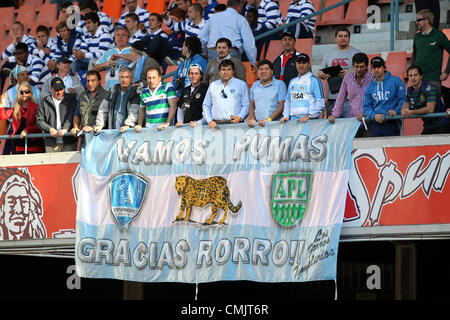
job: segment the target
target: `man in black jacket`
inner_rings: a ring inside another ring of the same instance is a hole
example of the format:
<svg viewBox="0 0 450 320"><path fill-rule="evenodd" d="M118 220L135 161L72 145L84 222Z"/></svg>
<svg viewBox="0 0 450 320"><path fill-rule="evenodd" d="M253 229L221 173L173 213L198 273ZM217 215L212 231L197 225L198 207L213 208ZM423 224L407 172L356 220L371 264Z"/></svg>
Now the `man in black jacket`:
<svg viewBox="0 0 450 320"><path fill-rule="evenodd" d="M76 151L76 142L73 136L64 134L69 131L71 127L75 110L77 104L75 95L66 93L64 83L62 79L58 77L54 77L51 82L51 90L52 94L42 98L37 112L36 119L37 126L45 133L50 133L51 136L44 139L45 148L46 152Z"/></svg>
<svg viewBox="0 0 450 320"><path fill-rule="evenodd" d="M296 39L292 33L288 32L284 32L281 37L281 43L283 48L283 52L275 59L273 63L274 67L274 74L275 78L284 81L284 82L288 88L290 80L298 76L298 72L296 66L296 58L300 53L295 50Z"/></svg>
<svg viewBox="0 0 450 320"><path fill-rule="evenodd" d="M208 86L202 83L203 71L201 66L197 64L191 64L189 68L188 74L190 82L190 85L184 88L181 93L180 103L177 112L177 121L176 126L179 127L184 123L189 123L192 127L198 124L203 124L202 121L203 116L202 113L203 109L202 107L205 96L208 89Z"/></svg>

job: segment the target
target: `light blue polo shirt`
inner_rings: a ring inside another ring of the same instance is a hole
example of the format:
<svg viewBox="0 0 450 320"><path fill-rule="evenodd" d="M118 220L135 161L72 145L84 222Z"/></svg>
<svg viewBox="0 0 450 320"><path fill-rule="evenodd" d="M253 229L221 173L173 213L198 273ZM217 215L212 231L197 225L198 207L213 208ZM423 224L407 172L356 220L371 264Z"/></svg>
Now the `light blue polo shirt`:
<svg viewBox="0 0 450 320"><path fill-rule="evenodd" d="M120 66L127 66L131 68L132 62L124 59L119 59L115 61L117 66L115 70L114 77L111 77L110 72L110 68L106 68L105 85L105 90L108 90L114 86L114 85L119 83L118 75ZM106 63L110 58L114 54L131 54L131 47L127 47L121 50L117 48L112 48L107 51L96 61L95 65Z"/></svg>
<svg viewBox="0 0 450 320"><path fill-rule="evenodd" d="M267 85L263 86L260 80L256 81L252 86L250 92L250 100L255 101L255 117L257 121L261 120L266 119L271 116L273 112L277 109L279 102L285 100L287 90L284 82L273 77L271 82Z"/></svg>

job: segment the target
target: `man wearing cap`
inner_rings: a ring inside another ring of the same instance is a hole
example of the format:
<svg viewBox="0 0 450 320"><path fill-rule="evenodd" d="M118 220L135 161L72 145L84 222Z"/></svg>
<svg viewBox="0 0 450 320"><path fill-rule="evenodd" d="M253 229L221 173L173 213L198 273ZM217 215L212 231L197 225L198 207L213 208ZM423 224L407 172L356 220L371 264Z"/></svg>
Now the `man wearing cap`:
<svg viewBox="0 0 450 320"><path fill-rule="evenodd" d="M75 94L77 98L84 89L78 76L70 75L71 61L67 57L62 57L57 60L57 72L55 76L60 78L64 81L66 93L71 94ZM44 97L52 94L51 87L51 82L54 77L49 77L44 83L42 89L41 95Z"/></svg>
<svg viewBox="0 0 450 320"><path fill-rule="evenodd" d="M161 130L170 125L176 114L177 110L177 99L175 90L173 86L170 82L162 82L162 77L160 68L151 68L147 70L147 79L148 87L143 89L140 99L140 106L138 116L138 122L135 128L135 132L140 132L143 125L148 128L155 127L159 130Z"/></svg>
<svg viewBox="0 0 450 320"><path fill-rule="evenodd" d="M203 74L201 65L195 64L191 64L189 68L188 75L190 82L190 86L184 87L181 93L181 97L178 109L177 110L177 121L176 126L179 127L184 123L188 123L192 126L199 124L203 124L202 105L209 87L202 82L202 78Z"/></svg>
<svg viewBox="0 0 450 320"><path fill-rule="evenodd" d="M273 61L274 70L274 74L275 78L284 81L285 85L288 86L290 81L294 78L298 76L298 72L296 66L296 58L301 53L296 51L295 46L296 40L293 34L289 32L284 32L281 37L281 44L283 48L283 52Z"/></svg>
<svg viewBox="0 0 450 320"><path fill-rule="evenodd" d="M371 59L371 70L375 78L367 87L364 94L364 100L363 111L365 116L370 120L375 120L370 122L370 129L372 137L385 136L395 136L400 134L400 130L398 121L385 121L385 117L400 115L401 110L405 97L405 87L402 80L398 77L392 75L386 70L385 61L380 57L375 57Z"/></svg>
<svg viewBox="0 0 450 320"><path fill-rule="evenodd" d="M258 63L257 73L259 80L252 85L250 92L250 102L248 124L252 128L257 121L260 126L264 126L264 123L268 121L277 120L282 114L286 97L286 87L283 81L276 79L273 75L273 65L269 60L265 59Z"/></svg>
<svg viewBox="0 0 450 320"><path fill-rule="evenodd" d="M234 65L232 61L225 59L219 65L220 79L211 83L208 89L203 105L203 117L211 129L218 129L218 124L225 123L241 123L248 115L249 105L250 103L247 83L234 77Z"/></svg>
<svg viewBox="0 0 450 320"><path fill-rule="evenodd" d="M208 85L212 82L220 79L218 66L222 60L227 59L231 60L236 68L235 77L241 80L246 81L246 69L241 60L235 57L230 54L232 47L231 41L226 38L219 38L216 43L217 59L209 60L205 71L205 75L202 82Z"/></svg>
<svg viewBox="0 0 450 320"><path fill-rule="evenodd" d="M132 47L131 52L131 59L134 64L132 71L133 75L133 84L144 88L148 86L147 81L147 71L151 68L161 68L158 62L147 54L147 49L143 41L139 40L134 42L131 46Z"/></svg>
<svg viewBox="0 0 450 320"><path fill-rule="evenodd" d="M74 137L70 136L65 136L65 133L70 131L76 106L76 102L75 95L66 93L63 79L56 77L51 80L50 86L52 94L42 98L36 116L36 125L45 133L50 133L51 137L44 138L45 150L49 152L76 151L76 143Z"/></svg>
<svg viewBox="0 0 450 320"><path fill-rule="evenodd" d="M119 83L118 75L118 71L121 66L130 66L132 62L131 61L131 48L129 44L130 32L124 27L119 26L115 28L115 42L116 46L108 50L98 59L93 67L93 69L99 72L106 70L105 83L105 89L108 90L115 85Z"/></svg>
<svg viewBox="0 0 450 320"><path fill-rule="evenodd" d="M292 79L289 84L282 118L280 120L282 123L290 119L292 120L296 119L300 122L305 122L310 119L319 117L323 111L325 107L323 88L322 82L310 72L311 66L310 59L307 54L302 53L297 56L296 65L298 72L298 77Z"/></svg>

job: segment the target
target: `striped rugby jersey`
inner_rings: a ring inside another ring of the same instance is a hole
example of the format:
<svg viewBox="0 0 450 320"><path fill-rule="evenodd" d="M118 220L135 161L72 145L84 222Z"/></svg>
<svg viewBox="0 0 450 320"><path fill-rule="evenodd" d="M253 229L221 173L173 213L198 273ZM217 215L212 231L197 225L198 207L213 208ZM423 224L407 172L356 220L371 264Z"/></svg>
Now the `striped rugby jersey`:
<svg viewBox="0 0 450 320"><path fill-rule="evenodd" d="M270 30L276 27L282 23L282 19L281 12L278 5L275 1L271 0L262 0L257 8L258 12L258 22L262 24L262 26ZM245 13L249 8L254 7L247 4L245 7Z"/></svg>
<svg viewBox="0 0 450 320"><path fill-rule="evenodd" d="M176 93L174 88L172 84L168 82L161 82L157 88L153 91L147 87L142 90L141 96L140 107L142 108L146 108L146 127L151 127L155 124L166 123L169 113L170 106L169 103L169 99L176 98Z"/></svg>
<svg viewBox="0 0 450 320"><path fill-rule="evenodd" d="M87 33L82 34L80 38L76 40L74 47L82 50L85 54L85 59L98 59L109 49L114 47L114 42L113 38L109 32L103 26L99 26L95 34Z"/></svg>
<svg viewBox="0 0 450 320"><path fill-rule="evenodd" d="M166 21L166 25L175 33L180 32L185 32L185 36L187 37L192 36L198 37L198 35L200 31L206 24L206 23L205 19L202 19L200 23L196 26L193 21L187 19L181 22L174 22L169 17Z"/></svg>
<svg viewBox="0 0 450 320"><path fill-rule="evenodd" d="M148 24L149 20L150 12L145 9L141 8L138 4L134 13L138 15L139 19L139 23L143 23L146 27L148 30ZM125 16L130 12L128 11L121 15L119 20L118 20L117 24L123 27L127 27L125 25Z"/></svg>
<svg viewBox="0 0 450 320"><path fill-rule="evenodd" d="M296 3L292 1L289 6L285 21L288 23L294 20L305 17L314 13L315 9L311 1L307 0L301 0ZM316 16L308 19L301 22L304 26L312 32L314 32L315 28Z"/></svg>

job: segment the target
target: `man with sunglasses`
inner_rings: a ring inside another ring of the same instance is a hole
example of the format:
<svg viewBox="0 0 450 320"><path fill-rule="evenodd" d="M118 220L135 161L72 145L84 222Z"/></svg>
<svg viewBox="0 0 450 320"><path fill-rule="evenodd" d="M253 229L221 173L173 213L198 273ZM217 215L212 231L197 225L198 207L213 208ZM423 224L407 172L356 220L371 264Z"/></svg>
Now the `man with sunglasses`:
<svg viewBox="0 0 450 320"><path fill-rule="evenodd" d="M440 82L446 80L450 72L450 56L449 58L444 72L442 74L443 51L445 50L450 54L450 41L443 32L434 27L433 28L434 14L428 9L420 10L416 15L416 25L419 32L415 34L413 42L413 50L411 62L411 66L419 66L423 72L423 80L431 82L433 86L437 88L439 93L441 92L441 86Z"/></svg>
<svg viewBox="0 0 450 320"><path fill-rule="evenodd" d="M67 94L65 90L65 85L63 79L56 77L51 80L51 90L52 94L45 97L41 100L36 117L36 125L45 133L50 133L51 137L44 138L45 150L47 153L52 152L76 151L76 142L73 136L64 134L69 131L71 127L76 106L76 100L75 95Z"/></svg>
<svg viewBox="0 0 450 320"><path fill-rule="evenodd" d="M226 59L220 62L219 69L220 79L211 83L208 89L203 105L203 117L211 129L218 129L218 124L227 123L240 123L248 116L250 101L247 83L234 77L235 68L233 62L230 60Z"/></svg>

